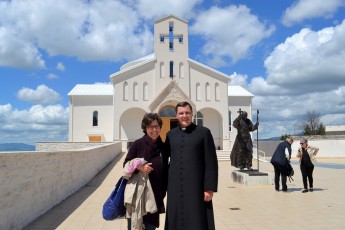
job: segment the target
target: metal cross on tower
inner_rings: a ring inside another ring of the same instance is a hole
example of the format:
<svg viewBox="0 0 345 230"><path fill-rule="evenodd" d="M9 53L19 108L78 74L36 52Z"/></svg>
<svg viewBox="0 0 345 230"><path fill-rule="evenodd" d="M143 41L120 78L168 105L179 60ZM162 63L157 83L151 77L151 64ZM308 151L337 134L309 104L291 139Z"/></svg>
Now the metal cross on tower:
<svg viewBox="0 0 345 230"><path fill-rule="evenodd" d="M169 50L172 51L174 50L174 39L178 39L179 43L183 43L183 35L180 34L174 35L174 25L171 21L169 24L169 34L161 34L160 37L160 42L164 42L165 38L168 38L169 40Z"/></svg>

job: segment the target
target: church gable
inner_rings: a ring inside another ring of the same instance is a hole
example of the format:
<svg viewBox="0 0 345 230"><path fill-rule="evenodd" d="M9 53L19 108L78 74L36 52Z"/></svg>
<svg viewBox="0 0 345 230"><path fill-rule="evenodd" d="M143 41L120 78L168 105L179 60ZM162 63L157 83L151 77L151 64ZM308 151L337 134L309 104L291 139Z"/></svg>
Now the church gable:
<svg viewBox="0 0 345 230"><path fill-rule="evenodd" d="M191 107L195 107L194 104L189 98L183 91L180 87L176 85L175 81L171 81L168 86L159 93L156 98L152 102L149 106L149 107L151 111L155 111L164 101L187 101L193 106Z"/></svg>

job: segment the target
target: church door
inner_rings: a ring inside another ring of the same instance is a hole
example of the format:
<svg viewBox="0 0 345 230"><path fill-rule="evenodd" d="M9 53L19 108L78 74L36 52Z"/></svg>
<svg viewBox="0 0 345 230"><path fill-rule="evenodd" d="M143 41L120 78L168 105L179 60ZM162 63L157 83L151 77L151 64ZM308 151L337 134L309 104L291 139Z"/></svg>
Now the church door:
<svg viewBox="0 0 345 230"><path fill-rule="evenodd" d="M162 117L163 126L162 127L160 135L163 141L165 141L166 137L166 133L173 128L177 127L178 123L178 120L174 117Z"/></svg>

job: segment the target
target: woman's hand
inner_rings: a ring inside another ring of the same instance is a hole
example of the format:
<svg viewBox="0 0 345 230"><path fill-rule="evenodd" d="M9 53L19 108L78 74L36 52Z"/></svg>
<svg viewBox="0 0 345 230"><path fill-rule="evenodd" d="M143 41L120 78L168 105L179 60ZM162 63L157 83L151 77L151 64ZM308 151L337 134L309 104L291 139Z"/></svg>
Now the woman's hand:
<svg viewBox="0 0 345 230"><path fill-rule="evenodd" d="M148 163L143 165L142 165L137 168L139 170L145 174L147 175L154 169L151 167L152 163Z"/></svg>

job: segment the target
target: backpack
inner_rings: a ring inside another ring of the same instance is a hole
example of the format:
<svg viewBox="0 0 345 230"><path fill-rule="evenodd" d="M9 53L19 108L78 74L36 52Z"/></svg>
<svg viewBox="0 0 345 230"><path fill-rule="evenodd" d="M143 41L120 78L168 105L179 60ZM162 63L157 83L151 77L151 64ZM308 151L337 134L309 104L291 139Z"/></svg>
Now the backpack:
<svg viewBox="0 0 345 230"><path fill-rule="evenodd" d="M292 177L294 174L294 170L290 163L288 163L286 169L286 175L289 179L290 183L292 179L293 182L294 181Z"/></svg>

